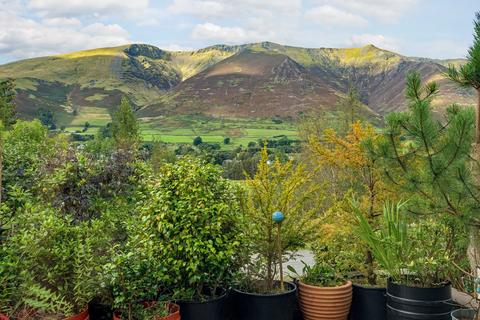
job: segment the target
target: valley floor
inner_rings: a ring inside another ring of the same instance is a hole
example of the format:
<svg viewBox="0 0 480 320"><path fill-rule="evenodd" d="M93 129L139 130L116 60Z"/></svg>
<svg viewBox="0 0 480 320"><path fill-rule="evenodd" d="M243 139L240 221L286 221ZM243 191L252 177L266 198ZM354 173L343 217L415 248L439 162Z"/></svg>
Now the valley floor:
<svg viewBox="0 0 480 320"><path fill-rule="evenodd" d="M278 119L245 119L231 118L227 119L211 118L199 116L172 116L172 117L157 119L141 119L141 132L143 141L160 141L168 143L192 144L194 137L200 136L204 142L213 143L218 143L226 150L232 149L241 145L245 148L250 141L256 142L260 139L271 139L286 136L290 139L298 139L298 132L296 126L290 122L283 121ZM85 108L82 112L69 122L71 123L65 127L65 131L86 134L96 134L100 127L104 126L111 121L109 114L101 112L106 109L94 108ZM87 121L90 125L86 131L82 131ZM230 144L224 144L224 138L230 138Z"/></svg>

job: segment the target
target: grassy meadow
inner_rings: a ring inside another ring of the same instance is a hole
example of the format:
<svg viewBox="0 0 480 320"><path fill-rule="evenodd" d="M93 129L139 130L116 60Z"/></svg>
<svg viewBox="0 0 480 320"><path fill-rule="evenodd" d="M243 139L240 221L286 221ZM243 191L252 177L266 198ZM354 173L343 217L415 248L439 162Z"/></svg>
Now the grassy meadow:
<svg viewBox="0 0 480 320"><path fill-rule="evenodd" d="M152 119L141 119L140 127L143 141L160 141L168 143L185 144L191 144L194 138L198 136L202 137L203 142L216 143L220 143L223 149L231 149L241 145L246 147L249 142L261 139L268 139L282 136L286 136L291 139L298 139L298 132L295 125L290 122L275 122L270 119L222 119L199 116L182 115L184 116L176 116ZM101 127L112 121L108 109L91 107L85 107L79 110L78 115L62 119L61 123L67 120L69 124L65 126L65 130L69 132L75 132L83 134L96 134ZM230 138L230 144L224 146L223 142L226 137ZM81 132L87 122L91 125L85 132Z"/></svg>

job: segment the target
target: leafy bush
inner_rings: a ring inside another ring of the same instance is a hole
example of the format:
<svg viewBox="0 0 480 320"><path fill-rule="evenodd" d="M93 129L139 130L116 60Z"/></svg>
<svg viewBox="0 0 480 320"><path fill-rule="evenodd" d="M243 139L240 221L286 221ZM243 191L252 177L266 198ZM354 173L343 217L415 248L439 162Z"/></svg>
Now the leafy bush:
<svg viewBox="0 0 480 320"><path fill-rule="evenodd" d="M121 231L121 221L127 216L119 201L114 201L115 210L103 209L103 214L97 219L81 222L72 223L72 217L63 213L59 209L39 204L37 199L36 203L27 202L8 226L8 235L0 248L0 279L8 280L7 288L8 295L2 297L2 304L8 308L14 308L16 313L31 310L67 315L84 309L88 301L107 285L106 273L103 266L110 262L112 254L111 248L122 241L119 235Z"/></svg>
<svg viewBox="0 0 480 320"><path fill-rule="evenodd" d="M111 150L100 156L71 147L67 151L48 160L43 169L42 189L51 191L42 196L49 202L61 208L64 213L72 215L75 220L87 220L98 216L102 211L102 206L113 199L123 196L128 201L137 188L141 187L142 175L148 170L146 165L140 161L136 161L132 153L126 150Z"/></svg>
<svg viewBox="0 0 480 320"><path fill-rule="evenodd" d="M423 287L433 287L439 285L443 285L448 278L452 267L450 257L449 244L447 240L448 232L444 225L433 219L425 218L411 221L403 211L404 203L385 203L381 224L379 230L374 230L365 217L355 204L353 205L359 225L358 230L359 236L370 248L373 254L379 263L394 281L398 283Z"/></svg>
<svg viewBox="0 0 480 320"><path fill-rule="evenodd" d="M282 252L292 252L305 246L306 242L311 239L317 226L316 211L311 205L311 200L322 195L318 193L318 187L310 183L311 174L307 172L304 166L294 164L292 160L282 164L278 159L270 163L266 146L262 152L262 158L258 165L258 171L255 176L247 179L246 184L246 191L243 198L242 208L248 221L248 236L249 242L244 244L250 250L251 264L247 268L246 286L250 290L265 292L272 292L274 285L274 281L277 271L275 265L278 265L277 244L277 228L272 219L272 212L281 211L285 214L285 219L282 223L282 233L281 242Z"/></svg>
<svg viewBox="0 0 480 320"><path fill-rule="evenodd" d="M344 284L345 278L345 274L343 274L330 264L328 263L317 263L312 266L307 265L306 263L302 261L303 265L302 276L292 266L288 266L289 271L292 272L295 277L301 278L302 282L306 284L314 286L327 287L332 287Z"/></svg>
<svg viewBox="0 0 480 320"><path fill-rule="evenodd" d="M65 137L61 136L50 137L47 129L37 120L29 122L25 121L18 121L6 134L3 153L3 176L4 186L7 191L15 186L19 186L26 190L30 190L40 182L40 172L47 160L51 158L60 151L66 149L67 143Z"/></svg>
<svg viewBox="0 0 480 320"><path fill-rule="evenodd" d="M193 144L194 146L198 146L202 144L203 142L202 138L199 136L195 137L193 140Z"/></svg>
<svg viewBox="0 0 480 320"><path fill-rule="evenodd" d="M240 214L236 195L230 182L222 178L219 170L215 167L197 160L184 159L172 164L166 164L161 168L157 179L153 181L148 192L139 204L139 208L143 225L139 235L133 236L132 241L140 241L143 247L137 249L149 254L149 264L153 258L156 266L149 269L152 276L166 287L171 289L175 297L187 299L201 300L206 293L215 293L217 287L228 285L233 275L238 268L238 252L241 234L239 228Z"/></svg>
<svg viewBox="0 0 480 320"><path fill-rule="evenodd" d="M370 250L359 240L354 231L355 219L347 199L353 194L358 199L359 204L369 223L376 227L384 199L399 197L401 193L383 179L383 168L378 161L370 156L370 149L365 147L367 142L372 149L377 149L380 136L372 125L352 122L344 136L332 129L327 129L320 133L315 130L316 134L310 134L304 156L311 161L317 170L316 174L317 182L321 183L330 196L317 205L325 208L321 227L315 249L317 261L328 261L345 270L360 272L365 280L371 285L377 285L376 263Z"/></svg>

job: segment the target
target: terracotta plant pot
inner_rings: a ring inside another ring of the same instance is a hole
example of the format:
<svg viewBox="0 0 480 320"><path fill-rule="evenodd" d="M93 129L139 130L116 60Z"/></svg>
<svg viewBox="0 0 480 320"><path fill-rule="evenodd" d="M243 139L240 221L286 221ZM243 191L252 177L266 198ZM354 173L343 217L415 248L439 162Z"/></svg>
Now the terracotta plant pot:
<svg viewBox="0 0 480 320"><path fill-rule="evenodd" d="M83 320L88 319L88 310L86 310L81 313L77 315L70 317L69 317L64 320Z"/></svg>
<svg viewBox="0 0 480 320"><path fill-rule="evenodd" d="M71 317L66 318L65 320L87 320L89 319L88 310L86 310L81 313ZM120 320L120 318L114 315L113 320ZM4 320L2 319L0 318L0 320ZM8 318L6 319L8 320ZM168 320L170 320L169 318Z"/></svg>
<svg viewBox="0 0 480 320"><path fill-rule="evenodd" d="M169 315L164 317L157 316L150 320L180 320L180 308L177 304L173 303L168 303ZM147 303L143 303L144 307L149 307L153 305L158 302L145 302Z"/></svg>
<svg viewBox="0 0 480 320"><path fill-rule="evenodd" d="M348 281L346 284L335 287L320 287L308 285L299 281L299 298L300 308L303 314L305 320L346 320L349 313L352 300L352 282Z"/></svg>
<svg viewBox="0 0 480 320"><path fill-rule="evenodd" d="M2 314L0 314L0 320L9 320L9 317L6 316Z"/></svg>
<svg viewBox="0 0 480 320"><path fill-rule="evenodd" d="M168 316L160 318L154 319L155 320L179 320L181 319L180 314L180 308L177 304L171 303L169 303L169 310L170 314Z"/></svg>

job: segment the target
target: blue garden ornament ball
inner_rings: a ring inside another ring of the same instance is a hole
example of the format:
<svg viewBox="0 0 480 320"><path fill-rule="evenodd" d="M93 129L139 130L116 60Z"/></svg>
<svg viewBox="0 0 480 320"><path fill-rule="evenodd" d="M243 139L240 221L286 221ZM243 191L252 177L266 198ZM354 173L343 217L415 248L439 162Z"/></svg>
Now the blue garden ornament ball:
<svg viewBox="0 0 480 320"><path fill-rule="evenodd" d="M281 223L284 219L285 218L283 213L279 211L277 211L272 214L272 220L276 223Z"/></svg>

